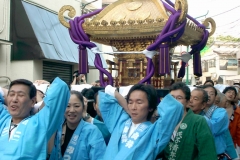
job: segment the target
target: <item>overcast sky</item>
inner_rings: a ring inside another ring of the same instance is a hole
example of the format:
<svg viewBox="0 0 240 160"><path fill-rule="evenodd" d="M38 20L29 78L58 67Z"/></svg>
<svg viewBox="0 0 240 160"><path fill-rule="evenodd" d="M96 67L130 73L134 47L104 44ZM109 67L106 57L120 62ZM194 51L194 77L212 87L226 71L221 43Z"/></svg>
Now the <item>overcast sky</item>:
<svg viewBox="0 0 240 160"><path fill-rule="evenodd" d="M212 17L215 21L217 26L216 35L220 34L231 35L238 37L240 37L240 29L239 31L240 25L240 0L188 0L189 6L189 14L193 17L198 17L202 15L205 15L208 11L208 15L205 17L209 17L214 16ZM203 18L199 18L198 20L202 19Z"/></svg>

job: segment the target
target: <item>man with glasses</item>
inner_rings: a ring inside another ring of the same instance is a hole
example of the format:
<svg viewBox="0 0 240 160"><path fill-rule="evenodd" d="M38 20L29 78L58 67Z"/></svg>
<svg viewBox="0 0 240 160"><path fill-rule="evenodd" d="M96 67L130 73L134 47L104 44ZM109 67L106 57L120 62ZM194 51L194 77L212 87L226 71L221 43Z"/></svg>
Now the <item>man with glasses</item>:
<svg viewBox="0 0 240 160"><path fill-rule="evenodd" d="M217 89L210 85L205 85L207 86L203 86L203 88L208 94L208 99L207 104L204 110L204 116L208 123L214 137L214 138L216 149L218 156L219 159L223 159L225 158L230 159L230 157L228 154L229 154L227 150L227 137L229 136L228 133L228 126L229 122L227 113L225 109L223 108L218 108L215 104L214 106L215 99L217 95ZM232 155L235 157L231 157L231 158L235 158L236 155Z"/></svg>
<svg viewBox="0 0 240 160"><path fill-rule="evenodd" d="M176 127L173 133L170 141L168 145L165 149L159 156L158 158L162 158L164 160L168 159L169 160L177 159L178 160L190 160L194 159L205 160L213 160L218 158L216 152L213 138L210 130L206 121L202 116L194 114L192 110L187 107L190 99L190 90L188 86L181 82L179 82L172 85L170 89L170 94L183 105L184 114L181 121Z"/></svg>

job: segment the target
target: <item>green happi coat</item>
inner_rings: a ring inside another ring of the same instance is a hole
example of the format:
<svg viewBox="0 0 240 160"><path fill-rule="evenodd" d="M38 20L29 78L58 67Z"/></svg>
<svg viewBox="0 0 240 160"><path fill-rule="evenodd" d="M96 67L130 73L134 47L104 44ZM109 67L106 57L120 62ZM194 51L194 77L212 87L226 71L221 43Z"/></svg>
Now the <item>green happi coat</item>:
<svg viewBox="0 0 240 160"><path fill-rule="evenodd" d="M162 154L163 158L163 160L217 160L217 154L216 152L214 140L212 134L206 121L202 116L194 114L192 110L189 109L188 113L186 115L182 121L180 125L176 135L173 142L172 140L171 140L168 145L165 149Z"/></svg>

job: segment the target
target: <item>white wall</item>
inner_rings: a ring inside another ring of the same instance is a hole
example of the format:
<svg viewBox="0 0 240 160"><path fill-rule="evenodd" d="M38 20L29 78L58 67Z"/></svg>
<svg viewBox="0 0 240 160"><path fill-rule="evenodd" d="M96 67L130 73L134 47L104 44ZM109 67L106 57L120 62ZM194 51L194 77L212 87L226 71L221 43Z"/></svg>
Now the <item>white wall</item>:
<svg viewBox="0 0 240 160"><path fill-rule="evenodd" d="M9 40L10 33L9 35L10 29L10 0L0 0L0 40L9 41L10 39ZM10 45L2 44L0 42L0 77L5 76L11 78L10 60L11 52L11 47ZM6 79L8 78L0 78L0 86L4 86L8 84L10 82Z"/></svg>
<svg viewBox="0 0 240 160"><path fill-rule="evenodd" d="M10 45L6 45L0 44L0 77L5 76L9 77L11 79L10 57L11 50ZM4 86L8 84L10 82L6 79L8 78L0 78L0 86Z"/></svg>
<svg viewBox="0 0 240 160"><path fill-rule="evenodd" d="M7 40L8 42L9 38L10 22L10 0L0 0L0 39L5 40Z"/></svg>

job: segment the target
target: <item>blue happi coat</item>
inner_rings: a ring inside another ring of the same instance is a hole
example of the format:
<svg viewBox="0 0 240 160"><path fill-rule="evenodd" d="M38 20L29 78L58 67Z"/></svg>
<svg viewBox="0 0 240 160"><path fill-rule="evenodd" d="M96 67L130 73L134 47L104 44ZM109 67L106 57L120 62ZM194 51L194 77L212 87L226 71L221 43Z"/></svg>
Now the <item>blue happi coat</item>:
<svg viewBox="0 0 240 160"><path fill-rule="evenodd" d="M53 133L56 132L57 128L62 121L59 117L62 117L65 111L70 95L69 90L67 84L60 79L56 78L49 87L44 100L45 105L43 109L38 113L33 116L28 117L20 122L15 131L9 140L9 130L12 118L8 111L4 109L2 104L0 104L0 159L5 160L34 160L41 160L46 159L47 151L47 145L48 141Z"/></svg>
<svg viewBox="0 0 240 160"><path fill-rule="evenodd" d="M161 102L158 107L158 113L160 117L154 124L150 124L150 122L146 122L143 126L137 128L131 137L127 138L125 133L129 129L128 124L129 126L131 122L131 118L129 116L119 104L117 100L113 97L109 95L99 91L99 105L100 109L104 122L108 129L111 134L111 137L104 156L104 160L152 160L156 158L157 154L161 152L165 148L169 141L175 127L179 122L182 117L183 112L183 108L182 104L175 100L170 94L166 96Z"/></svg>
<svg viewBox="0 0 240 160"><path fill-rule="evenodd" d="M82 120L81 120L78 126L74 132L70 140L63 157L62 158L61 152L61 148L62 140L61 142L62 136L62 124L59 128L55 138L54 144L55 144L53 149L51 153L50 160L60 160L64 159L71 160L78 160L76 159L83 160L100 160L102 159L106 149L106 145L102 135L98 128L95 126L89 123Z"/></svg>
<svg viewBox="0 0 240 160"><path fill-rule="evenodd" d="M223 108L216 108L212 113L210 116L206 116L206 112L204 115L205 119L206 119L212 133L214 138L217 154L227 153L226 152L227 147L226 136L226 132L228 129L229 122L227 113L225 109ZM214 105L210 107L209 110L216 106L214 106Z"/></svg>

